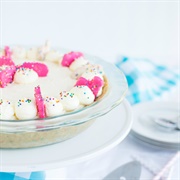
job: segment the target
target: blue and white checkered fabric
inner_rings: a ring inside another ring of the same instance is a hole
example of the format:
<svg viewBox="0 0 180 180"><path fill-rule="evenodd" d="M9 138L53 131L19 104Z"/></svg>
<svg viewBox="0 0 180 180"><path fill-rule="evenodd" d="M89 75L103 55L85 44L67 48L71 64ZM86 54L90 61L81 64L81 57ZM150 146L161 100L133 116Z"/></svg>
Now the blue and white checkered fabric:
<svg viewBox="0 0 180 180"><path fill-rule="evenodd" d="M116 61L116 66L123 71L127 79L129 87L129 91L127 95L127 98L131 104L148 101L150 100L154 100L158 98L168 92L172 90L178 83L180 79L180 77L178 73L174 72L166 67L164 66L157 65L154 63L146 59L139 59L124 57L122 57L117 63Z"/></svg>
<svg viewBox="0 0 180 180"><path fill-rule="evenodd" d="M0 180L44 180L45 178L45 173L41 171L39 172L31 172L17 173L19 172L15 173L12 173L0 172Z"/></svg>

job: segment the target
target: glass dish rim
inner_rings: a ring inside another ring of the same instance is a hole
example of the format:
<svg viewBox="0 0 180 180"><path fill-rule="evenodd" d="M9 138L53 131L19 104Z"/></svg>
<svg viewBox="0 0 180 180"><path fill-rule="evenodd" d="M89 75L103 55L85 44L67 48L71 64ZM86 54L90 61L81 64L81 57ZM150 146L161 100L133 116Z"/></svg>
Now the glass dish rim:
<svg viewBox="0 0 180 180"><path fill-rule="evenodd" d="M38 118L23 120L6 120L0 119L0 124L7 123L11 123L15 124L22 123L46 121L57 120L55 119L65 118L70 116L79 114L80 113L90 109L90 108L94 107L101 102L108 96L110 88L109 85L110 87L111 81L110 83L108 78L107 77L108 81L108 89L106 93L105 93L101 99L96 101L90 105L87 106L76 110L71 112L67 112L63 114L56 116L43 118L43 119ZM126 84L126 86L123 93L113 104L109 105L108 109L105 109L101 110L101 113L93 117L90 116L86 118L87 119L83 122L86 122L91 119L99 117L107 113L121 103L121 99L122 101L128 89L127 81L122 71L118 69L115 65L109 62L104 60L99 57L87 54L88 53L84 53L85 57L91 57L87 59L91 62L91 58L93 57L94 58L98 61L100 61L100 66L101 64L101 63L105 63L107 65L112 66L121 73L123 77ZM59 52L64 53L70 52L70 50L63 48L56 48ZM61 125L65 123L66 124L63 120L60 124ZM73 125L73 124L77 124L77 122L75 123L70 122L72 123L69 124ZM78 125L80 123L79 121ZM27 47L26 45L25 47ZM66 123L68 124L70 123Z"/></svg>

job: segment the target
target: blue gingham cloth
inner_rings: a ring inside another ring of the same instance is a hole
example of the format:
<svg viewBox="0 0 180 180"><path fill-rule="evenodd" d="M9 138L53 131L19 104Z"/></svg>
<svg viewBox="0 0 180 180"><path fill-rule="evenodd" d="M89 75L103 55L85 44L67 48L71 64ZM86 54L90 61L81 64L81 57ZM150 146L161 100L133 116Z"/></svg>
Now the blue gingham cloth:
<svg viewBox="0 0 180 180"><path fill-rule="evenodd" d="M153 100L160 97L161 96L166 92L170 91L172 88L176 86L179 80L179 74L174 72L166 67L164 66L157 65L146 59L137 59L125 57L121 57L116 63L116 66L123 71L127 79L129 87L129 91L127 97L131 104L133 104L145 101ZM45 172L41 171L41 172L16 173L8 173L0 172L0 180L45 180Z"/></svg>
<svg viewBox="0 0 180 180"><path fill-rule="evenodd" d="M179 82L180 78L180 77L178 72L173 71L165 66L159 65L156 64L147 59L140 59L124 57L122 57L116 62L116 66L123 71L127 79L129 88L129 91L127 95L127 98L131 104L153 100L159 99L160 97L174 89L175 86L176 88Z"/></svg>
<svg viewBox="0 0 180 180"><path fill-rule="evenodd" d="M22 172L18 173L20 172L13 173L15 172L4 173L6 172L0 172L0 180L44 180L45 178L45 172L41 171L37 172L26 172L20 173Z"/></svg>

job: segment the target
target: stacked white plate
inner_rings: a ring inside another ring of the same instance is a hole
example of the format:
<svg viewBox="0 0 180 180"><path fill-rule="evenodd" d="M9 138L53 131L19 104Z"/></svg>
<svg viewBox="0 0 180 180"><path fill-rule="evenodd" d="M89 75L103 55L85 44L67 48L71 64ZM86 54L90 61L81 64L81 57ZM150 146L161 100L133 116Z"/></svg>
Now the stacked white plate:
<svg viewBox="0 0 180 180"><path fill-rule="evenodd" d="M137 138L147 143L155 145L161 147L171 149L180 149L180 130L174 130L163 127L159 125L155 122L152 119L152 117L171 119L176 117L179 116L180 111L179 108L178 102L169 102L166 101L162 102L151 102L141 103L134 106L133 105L134 121L132 129L132 134Z"/></svg>

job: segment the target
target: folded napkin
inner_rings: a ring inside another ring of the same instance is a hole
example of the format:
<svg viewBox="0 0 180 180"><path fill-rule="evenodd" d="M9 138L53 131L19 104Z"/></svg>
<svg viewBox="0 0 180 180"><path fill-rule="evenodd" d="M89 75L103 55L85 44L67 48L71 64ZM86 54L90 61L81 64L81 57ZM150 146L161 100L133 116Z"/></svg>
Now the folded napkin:
<svg viewBox="0 0 180 180"><path fill-rule="evenodd" d="M157 65L149 60L145 59L138 59L125 57L121 57L116 63L116 66L123 71L127 79L129 87L129 91L127 95L127 98L131 104L152 100L154 100L162 96L166 93L171 91L174 87L176 87L179 80L179 74L175 72L164 66ZM0 172L0 180L38 180L51 179L49 178L45 178L45 174L44 172L12 173L6 173ZM79 178L84 177L79 174ZM104 172L104 168L100 168L103 170ZM77 170L75 167L73 169ZM92 165L92 169L93 171L93 167ZM79 168L80 169L83 167Z"/></svg>
<svg viewBox="0 0 180 180"><path fill-rule="evenodd" d="M167 66L158 65L147 59L140 59L124 57L122 57L116 62L116 66L123 71L127 79L129 87L129 91L127 95L127 98L131 104L133 104L146 101L159 99L159 98L173 90L173 88L177 86L179 79L179 74L166 67Z"/></svg>

